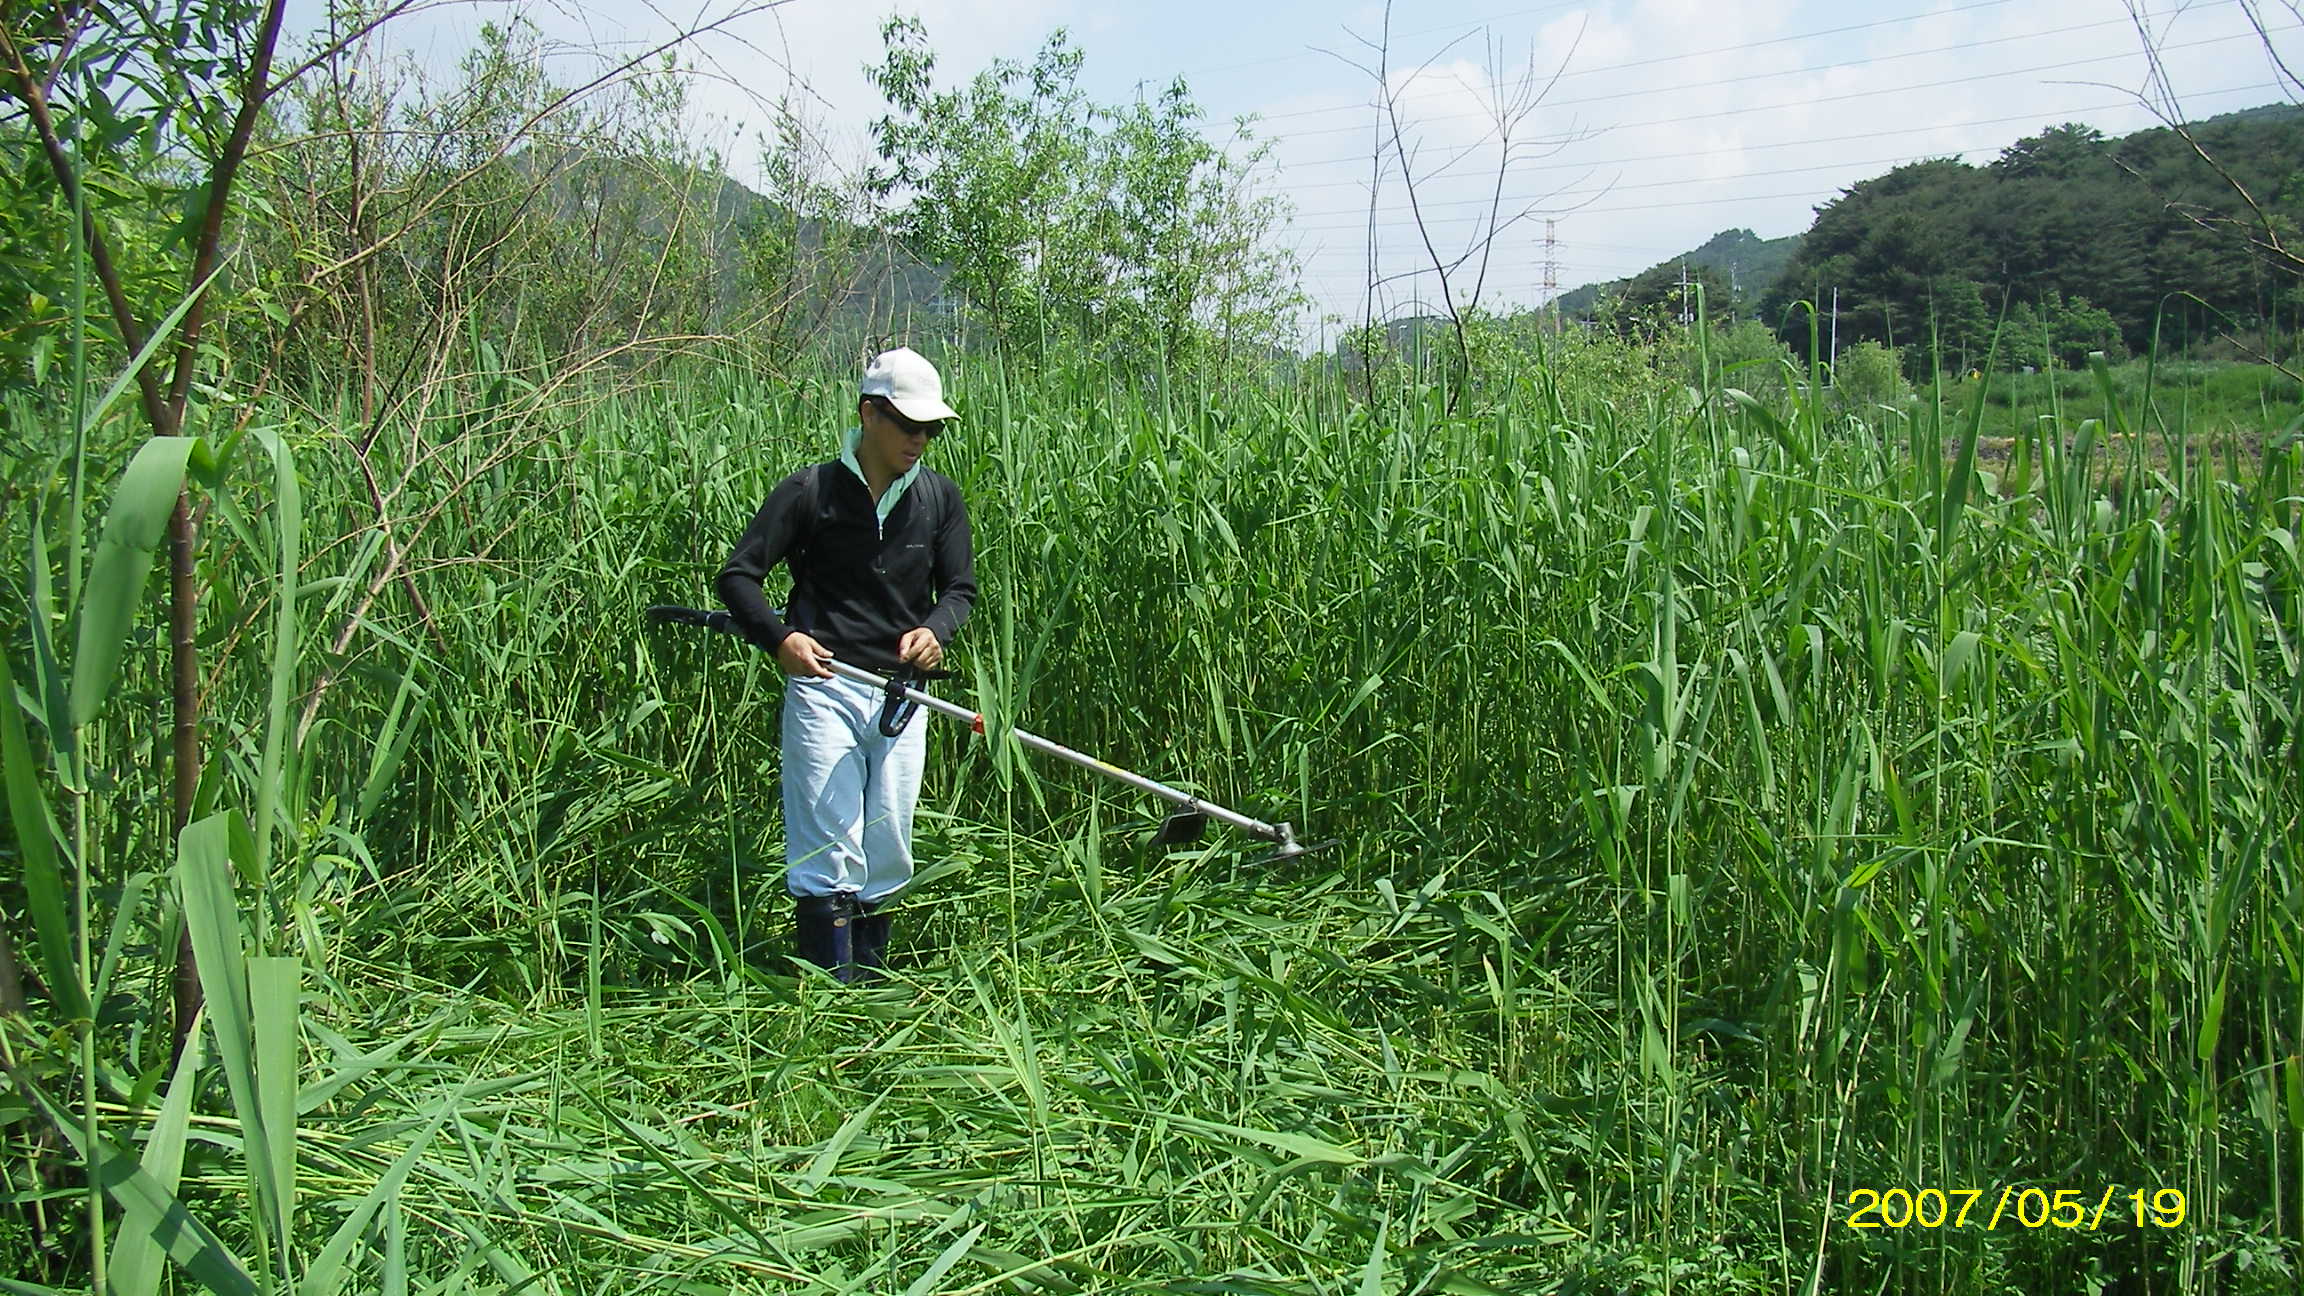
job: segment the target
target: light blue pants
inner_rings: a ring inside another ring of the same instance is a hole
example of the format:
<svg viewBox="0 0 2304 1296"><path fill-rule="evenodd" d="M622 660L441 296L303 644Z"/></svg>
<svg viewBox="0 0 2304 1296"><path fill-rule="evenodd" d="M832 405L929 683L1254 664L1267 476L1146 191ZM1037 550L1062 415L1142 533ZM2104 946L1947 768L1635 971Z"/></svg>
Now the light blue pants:
<svg viewBox="0 0 2304 1296"><path fill-rule="evenodd" d="M789 892L796 897L848 894L865 903L879 903L902 889L912 878L911 833L925 755L927 718L917 715L898 739L885 738L876 727L884 698L878 690L849 680L793 677L787 680L782 713L782 782Z"/></svg>

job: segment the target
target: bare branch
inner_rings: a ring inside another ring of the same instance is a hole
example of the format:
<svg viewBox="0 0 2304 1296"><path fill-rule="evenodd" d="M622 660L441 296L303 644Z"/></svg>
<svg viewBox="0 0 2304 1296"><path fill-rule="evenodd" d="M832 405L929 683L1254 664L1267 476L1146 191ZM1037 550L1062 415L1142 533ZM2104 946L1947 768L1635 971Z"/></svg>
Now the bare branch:
<svg viewBox="0 0 2304 1296"><path fill-rule="evenodd" d="M2207 166L2247 209L2254 228L2241 231L2240 237L2253 248L2282 262L2295 270L2304 271L2304 258L2284 245L2277 222L2235 174L2200 141L2184 114L2162 55L2162 37L2153 31L2140 0L2123 0L2147 61L2147 91L2135 95L2136 100L2184 143L2194 156ZM2237 228L2243 223L2207 212L2191 204L2170 202L2168 207L2203 230L2218 231L2223 227ZM2287 76L2286 64L2281 62L2254 2L2244 6L2266 52ZM2140 181L2146 179L2137 169L2115 157L2114 162Z"/></svg>
<svg viewBox="0 0 2304 1296"><path fill-rule="evenodd" d="M1391 11L1387 3L1380 36L1374 40L1346 31L1372 54L1364 62L1327 50L1321 51L1371 77L1377 83L1379 123L1370 176L1362 334L1372 338L1377 324L1377 299L1384 286L1429 274L1436 279L1440 311L1451 325L1461 380L1469 380L1474 367L1468 325L1479 310L1498 239L1543 208L1547 194L1507 214L1504 188L1514 167L1531 157L1551 156L1584 134L1572 131L1549 139L1528 139L1526 125L1560 80L1581 41L1582 31L1548 74L1539 67L1533 47L1514 69L1494 36L1486 38L1486 86L1472 85L1462 73L1452 75L1456 83L1481 101L1489 128L1479 139L1455 149L1429 169L1418 168L1419 142L1412 137L1401 106L1410 88L1454 48L1482 30L1475 28L1448 42L1396 84L1390 73ZM1472 218L1473 230L1460 251L1443 250L1426 199L1426 187L1491 146L1497 153L1483 212ZM1378 221L1381 184L1387 172L1397 172L1407 194L1407 211L1423 253L1423 266L1412 271L1384 274L1378 262ZM1451 385L1448 408L1453 409L1467 382ZM1470 283L1462 281L1470 266Z"/></svg>
<svg viewBox="0 0 2304 1296"><path fill-rule="evenodd" d="M467 0L396 0L368 19L329 41L310 57L285 73L265 87L264 96L268 100L317 68L330 65L387 23L399 18L440 8L461 7Z"/></svg>
<svg viewBox="0 0 2304 1296"><path fill-rule="evenodd" d="M413 213L404 216L399 230L323 268L312 279L317 284L378 255L415 229L420 219L436 210L506 156L514 142L529 140L537 128L581 99L630 76L637 69L668 52L745 17L777 8L791 0L764 0L735 9L711 22L678 31L671 37L615 65L586 82L561 91L504 134L494 150L449 179Z"/></svg>
<svg viewBox="0 0 2304 1296"><path fill-rule="evenodd" d="M2241 6L2263 49L2287 87L2292 101L2304 93L2304 78L2300 78L2280 53L2271 37L2272 33L2261 12L2261 0L2241 0ZM2292 0L2279 0L2297 25L2304 25L2304 7Z"/></svg>
<svg viewBox="0 0 2304 1296"><path fill-rule="evenodd" d="M1585 28L1580 21L1577 35L1550 75L1538 87L1534 48L1528 55L1508 97L1492 97L1493 128L1500 144L1501 158L1496 171L1488 217L1489 233L1476 244L1480 249L1480 266L1470 298L1475 307L1485 285L1492 249L1500 232L1533 211L1533 205L1524 209L1502 228L1497 223L1506 176L1515 159L1515 133L1555 87L1581 42ZM1489 50L1490 83L1497 88L1507 83L1501 44L1491 39ZM1565 137L1543 152L1547 155L1566 146Z"/></svg>

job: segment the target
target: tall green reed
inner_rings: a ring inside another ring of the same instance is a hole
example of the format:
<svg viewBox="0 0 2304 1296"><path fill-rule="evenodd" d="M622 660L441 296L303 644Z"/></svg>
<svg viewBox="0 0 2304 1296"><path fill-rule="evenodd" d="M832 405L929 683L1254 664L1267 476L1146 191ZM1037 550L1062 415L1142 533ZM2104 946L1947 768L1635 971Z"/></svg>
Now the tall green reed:
<svg viewBox="0 0 2304 1296"><path fill-rule="evenodd" d="M1229 849L1153 854L1129 841L1153 807L950 730L936 730L922 879L906 915L915 998L838 997L782 968L772 668L730 641L649 637L640 607L707 600L710 570L776 478L832 451L852 399L842 372L775 382L704 372L583 408L445 395L429 434L470 477L420 537L433 626L411 607L377 604L305 744L280 745L274 900L309 937L248 948L300 960L306 1075L360 1072L380 1144L338 1143L334 1090L307 1081L294 1118L259 1093L235 1118L294 1136L247 1163L345 1205L293 1213L197 1164L181 1192L248 1208L218 1230L277 1275L329 1255L347 1275L633 1273L827 1291L1070 1283L1095 1290L1220 1274L1259 1291L1395 1282L1527 1290L1574 1280L1689 1290L1981 1289L2086 1267L2246 1291L2233 1255L2292 1256L2297 1155L2295 960L2296 446L2273 439L2252 470L2200 473L2187 447L2157 479L2134 456L2138 427L2052 427L1995 481L1977 457L1975 406L1846 415L1794 373L1781 403L1741 398L1716 373L1694 388L1587 380L1571 340L1531 360L1542 380L1462 408L1408 381L1374 407L1317 384L1208 389L964 360L949 366L967 416L931 452L971 499L984 597L955 657L995 736L1014 722L1347 845L1280 866ZM2184 1232L1864 1234L1845 1225L1851 1187L2183 1186L2205 1223ZM282 641L299 640L302 680L372 557L354 468L321 428L294 423L314 619L283 624L220 680L250 718L241 769L269 771ZM278 533L219 560L251 590L277 581ZM2137 468L2117 500L2095 487L2105 445Z"/></svg>

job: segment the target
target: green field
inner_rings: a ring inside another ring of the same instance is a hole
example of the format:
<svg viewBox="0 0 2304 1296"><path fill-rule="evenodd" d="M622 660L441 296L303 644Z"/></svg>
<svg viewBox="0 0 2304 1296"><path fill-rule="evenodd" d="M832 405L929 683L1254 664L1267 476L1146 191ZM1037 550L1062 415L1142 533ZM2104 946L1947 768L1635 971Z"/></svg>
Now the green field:
<svg viewBox="0 0 2304 1296"><path fill-rule="evenodd" d="M966 418L930 452L971 501L984 594L954 656L994 740L935 732L918 882L902 911L896 981L849 989L785 960L772 663L732 639L642 626L646 604L707 601L710 574L770 483L836 444L847 374L769 382L703 363L610 391L478 372L369 454L409 556L395 569L354 447L355 411L272 399L209 411L201 633L209 758L199 817L169 839L163 573L107 622L105 519L142 432L119 415L95 424L77 510L69 410L15 401L6 448L9 671L10 900L31 1009L8 1026L0 1261L8 1289L457 1292L2288 1292L2304 1259L2304 877L2296 428L2263 425L2243 461L2201 462L2179 409L2161 460L2142 459L2151 414L2112 390L1981 486L1971 402L1923 419L1652 381L1640 354L1570 338L1459 407L1395 374L1368 401L1328 381L1208 385L940 357ZM1274 865L1241 839L1164 852L1140 844L1158 808L1015 749L1004 727L1024 726L1341 846ZM170 1070L168 978L185 927L200 950L213 1033ZM93 681L91 624L126 644L114 690ZM2097 492L2107 445L2133 457L2116 500ZM70 1148L103 1149L93 1195Z"/></svg>

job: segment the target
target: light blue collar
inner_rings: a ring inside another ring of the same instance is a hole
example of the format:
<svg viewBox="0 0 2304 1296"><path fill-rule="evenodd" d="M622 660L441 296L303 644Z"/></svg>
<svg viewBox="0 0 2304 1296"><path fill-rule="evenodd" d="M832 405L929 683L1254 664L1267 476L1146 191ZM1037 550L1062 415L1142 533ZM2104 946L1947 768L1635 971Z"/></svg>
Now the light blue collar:
<svg viewBox="0 0 2304 1296"><path fill-rule="evenodd" d="M876 502L877 519L884 524L907 489L918 476L924 464L916 462L913 467L894 479ZM861 427L852 427L845 435L840 460L870 489L869 481L856 455L856 449L861 437Z"/></svg>

